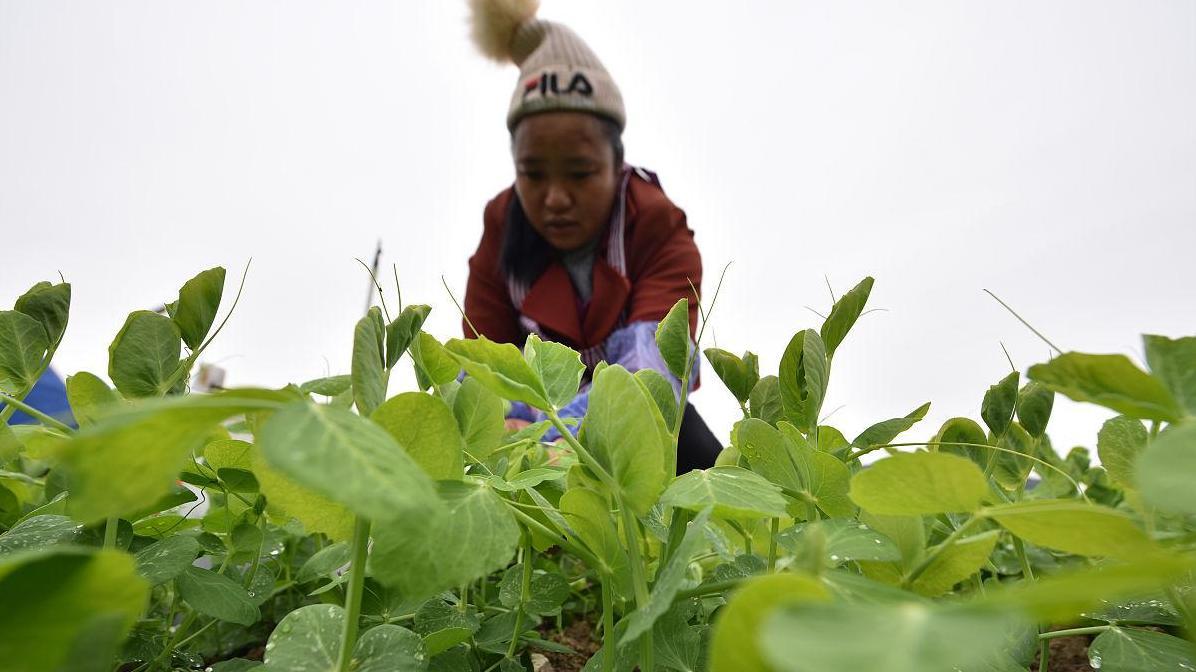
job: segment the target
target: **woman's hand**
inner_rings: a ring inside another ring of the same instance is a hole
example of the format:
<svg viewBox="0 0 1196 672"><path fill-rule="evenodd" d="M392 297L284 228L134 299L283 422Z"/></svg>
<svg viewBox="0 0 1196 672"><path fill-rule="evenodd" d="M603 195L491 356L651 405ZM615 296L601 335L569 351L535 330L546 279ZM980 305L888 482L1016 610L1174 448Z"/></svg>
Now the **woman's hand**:
<svg viewBox="0 0 1196 672"><path fill-rule="evenodd" d="M505 420L505 428L507 432L515 432L527 427L530 423L528 421L516 418L509 418Z"/></svg>

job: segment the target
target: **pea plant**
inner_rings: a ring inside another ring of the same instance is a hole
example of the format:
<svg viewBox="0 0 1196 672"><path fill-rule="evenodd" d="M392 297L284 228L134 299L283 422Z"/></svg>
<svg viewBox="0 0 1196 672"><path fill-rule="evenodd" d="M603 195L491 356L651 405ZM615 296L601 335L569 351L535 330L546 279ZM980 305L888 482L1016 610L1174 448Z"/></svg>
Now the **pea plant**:
<svg viewBox="0 0 1196 672"><path fill-rule="evenodd" d="M758 356L709 348L702 353L742 412L715 467L674 476L684 397L662 373L601 364L588 374L576 351L530 335L522 348L480 338L439 340L422 330L431 308L420 305L373 306L353 328L350 372L272 389L242 388L190 394L190 373L235 306L216 325L226 288L226 271L215 267L189 280L162 312L132 312L111 344L107 378L79 371L65 380L72 418L52 418L24 402L67 333L70 284L39 282L0 315L0 420L22 410L34 423L0 426L0 656L5 668L30 672L175 670L325 672L540 670L548 659L594 671L845 672L857 670L1003 672L1051 669L1051 641L1082 637L1092 668L1116 670L1196 670L1196 652L1186 637L1196 626L1196 487L1196 338L1144 337L1146 369L1123 356L1063 352L1023 373L1013 370L978 398L977 418L951 418L927 441L899 440L927 415L929 404L869 426L852 439L822 420L833 362L869 301L871 277L839 298L821 325L794 334L774 375L761 376ZM1056 393L1115 412L1096 434L1097 466L1086 448L1057 453L1047 432ZM687 298L660 323L656 345L684 391L699 351L690 338ZM548 420L510 432L503 421L510 401L541 409ZM559 414L589 376L590 406L581 424ZM578 623L589 627L596 652L579 652L561 631ZM413 366L417 389L390 395L392 373ZM541 439L551 427L563 437L551 450Z"/></svg>

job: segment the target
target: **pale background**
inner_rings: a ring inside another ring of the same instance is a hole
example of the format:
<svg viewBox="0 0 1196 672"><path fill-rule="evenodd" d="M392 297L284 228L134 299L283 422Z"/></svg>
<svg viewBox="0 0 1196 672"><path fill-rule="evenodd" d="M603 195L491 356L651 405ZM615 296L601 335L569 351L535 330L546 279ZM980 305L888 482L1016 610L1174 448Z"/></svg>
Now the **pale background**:
<svg viewBox="0 0 1196 672"><path fill-rule="evenodd" d="M760 352L765 373L773 373L787 339L831 305L823 276L841 293L868 273L878 278L871 305L887 309L864 317L837 356L826 410L850 438L871 423L934 401L931 416L909 436L929 436L946 417L978 414L983 390L1008 372L1002 340L1022 371L1050 350L980 290L990 287L1063 348L1141 356L1139 333L1196 334L1196 4L1190 0L1110 2L590 2L545 0L540 16L568 23L589 41L621 86L628 110L627 159L658 171L670 196L686 210L704 256L708 297L722 265L733 260L706 345ZM56 362L60 372L106 371L108 344L129 311L170 301L181 282L205 267L225 264L234 277L250 256L254 261L240 309L204 358L227 368L229 385L279 385L348 370L353 325L363 309L367 281L353 257L368 257L381 237L386 267L397 263L406 301L434 304L429 330L443 338L458 335L460 322L439 280L462 293L485 202L512 180L504 116L517 71L480 58L467 38L464 1L234 2L0 0L0 307L7 307L30 284L63 273L75 286L71 325ZM1091 443L1105 412L1059 401L1051 427L1057 448ZM708 367L695 402L723 439L739 411Z"/></svg>

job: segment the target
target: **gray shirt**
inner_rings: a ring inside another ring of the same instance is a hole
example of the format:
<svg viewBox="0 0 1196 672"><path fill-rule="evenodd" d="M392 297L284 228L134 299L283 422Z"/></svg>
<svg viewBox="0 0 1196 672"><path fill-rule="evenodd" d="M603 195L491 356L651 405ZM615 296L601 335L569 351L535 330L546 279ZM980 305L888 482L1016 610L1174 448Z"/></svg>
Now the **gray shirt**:
<svg viewBox="0 0 1196 672"><path fill-rule="evenodd" d="M561 261L569 275L575 289L583 303L588 303L592 295L592 275L597 246L600 241L596 238L583 247L561 254Z"/></svg>

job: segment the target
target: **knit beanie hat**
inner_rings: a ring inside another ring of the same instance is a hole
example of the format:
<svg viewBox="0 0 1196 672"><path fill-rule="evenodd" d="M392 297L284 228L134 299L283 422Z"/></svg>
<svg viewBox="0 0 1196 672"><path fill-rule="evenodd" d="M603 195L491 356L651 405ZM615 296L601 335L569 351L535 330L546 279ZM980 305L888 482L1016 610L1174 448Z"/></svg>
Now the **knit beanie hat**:
<svg viewBox="0 0 1196 672"><path fill-rule="evenodd" d="M520 80L512 97L507 118L508 129L512 130L523 117L534 113L557 110L585 111L611 119L622 129L625 125L625 111L621 95L609 73L586 43L566 26L535 18L540 0L470 0L473 38L484 55L500 62L511 61L520 67Z"/></svg>

